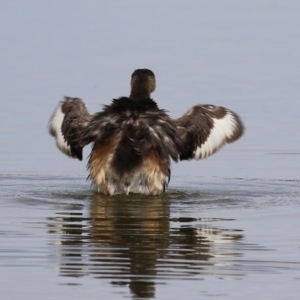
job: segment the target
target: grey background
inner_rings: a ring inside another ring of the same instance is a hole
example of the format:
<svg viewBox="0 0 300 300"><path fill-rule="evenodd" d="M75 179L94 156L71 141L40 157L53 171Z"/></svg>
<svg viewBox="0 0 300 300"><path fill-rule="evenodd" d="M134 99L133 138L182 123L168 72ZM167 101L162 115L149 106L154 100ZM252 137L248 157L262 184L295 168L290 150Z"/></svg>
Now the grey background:
<svg viewBox="0 0 300 300"><path fill-rule="evenodd" d="M54 108L64 95L81 97L86 103L90 112L96 112L113 98L129 94L130 73L137 68L151 68L157 76L157 89L153 96L160 106L168 110L172 116L178 117L194 104L205 103L221 105L236 111L242 118L246 126L246 135L235 144L226 147L212 157L201 162L186 162L173 166L173 176L216 176L227 177L292 179L299 178L299 110L300 18L300 2L295 1L94 1L1 1L0 2L1 103L0 108L0 173L66 174L70 173L86 175L84 163L70 159L57 151L53 139L47 134L47 123ZM85 157L90 152L87 146Z"/></svg>

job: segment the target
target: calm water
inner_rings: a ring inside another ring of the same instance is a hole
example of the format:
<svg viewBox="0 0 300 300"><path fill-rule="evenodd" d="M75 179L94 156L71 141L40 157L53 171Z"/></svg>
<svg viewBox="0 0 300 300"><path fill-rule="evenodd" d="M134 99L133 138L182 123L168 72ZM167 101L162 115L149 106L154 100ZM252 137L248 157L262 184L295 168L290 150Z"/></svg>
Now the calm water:
<svg viewBox="0 0 300 300"><path fill-rule="evenodd" d="M1 238L0 266L2 299L23 299L24 292L34 299L124 299L128 298L193 299L212 296L229 299L255 299L297 299L300 291L300 245L299 241L300 213L300 182L296 180L231 179L221 178L191 178L187 181L182 178L174 177L172 186L166 194L158 197L149 197L137 195L108 197L91 191L80 176L6 175L0 176L1 188L0 234Z"/></svg>

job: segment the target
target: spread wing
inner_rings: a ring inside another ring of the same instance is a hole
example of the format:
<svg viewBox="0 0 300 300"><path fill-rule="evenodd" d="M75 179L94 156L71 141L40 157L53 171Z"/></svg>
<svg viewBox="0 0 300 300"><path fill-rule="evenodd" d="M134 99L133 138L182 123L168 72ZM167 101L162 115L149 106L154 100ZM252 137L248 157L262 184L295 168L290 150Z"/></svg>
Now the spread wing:
<svg viewBox="0 0 300 300"><path fill-rule="evenodd" d="M91 116L86 108L85 104L81 99L77 98L65 97L63 102L61 101L53 113L50 119L48 126L50 134L55 137L57 146L61 151L71 157L77 158L82 161L82 150L85 144L80 143L83 131L86 127L91 119Z"/></svg>
<svg viewBox="0 0 300 300"><path fill-rule="evenodd" d="M180 155L180 160L193 159L203 159L211 155L220 149L224 145L227 143L231 143L241 137L244 131L244 127L241 120L237 114L226 108L212 105L197 105L192 108L180 118L173 120L177 126Z"/></svg>

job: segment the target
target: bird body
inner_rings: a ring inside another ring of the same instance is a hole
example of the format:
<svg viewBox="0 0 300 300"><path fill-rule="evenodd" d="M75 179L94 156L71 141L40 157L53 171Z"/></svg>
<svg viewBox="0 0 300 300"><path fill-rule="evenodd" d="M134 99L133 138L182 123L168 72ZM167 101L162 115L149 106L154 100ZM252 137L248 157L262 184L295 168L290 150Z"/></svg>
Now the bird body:
<svg viewBox="0 0 300 300"><path fill-rule="evenodd" d="M243 134L243 126L239 117L233 112L225 108L211 105L198 105L193 107L185 114L181 118L175 119L170 118L165 110L159 109L156 103L149 95L156 89L155 77L152 71L145 69L137 69L132 75L130 96L114 99L110 105L105 105L102 112L90 115L81 99L66 97L55 110L49 122L49 133L55 137L58 148L67 155L82 160L82 148L88 144L92 143L92 150L88 161L89 177L98 191L110 195L121 193L140 193L148 195L158 195L166 190L170 178L170 168L171 160L197 159L204 158L213 154L225 144L233 142Z"/></svg>

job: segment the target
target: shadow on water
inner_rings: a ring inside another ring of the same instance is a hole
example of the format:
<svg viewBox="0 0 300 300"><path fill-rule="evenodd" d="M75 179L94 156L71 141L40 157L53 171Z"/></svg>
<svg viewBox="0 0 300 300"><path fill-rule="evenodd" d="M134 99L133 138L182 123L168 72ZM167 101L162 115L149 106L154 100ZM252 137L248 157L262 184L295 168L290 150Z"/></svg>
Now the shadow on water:
<svg viewBox="0 0 300 300"><path fill-rule="evenodd" d="M128 197L121 195L110 197L96 193L92 194L88 212L82 210L75 206L73 210L69 205L63 210L57 211L56 216L48 219L48 227L52 245L56 245L53 256L58 259L60 276L80 277L89 275L97 278L108 279L113 286L128 285L133 297L155 297L155 284L165 284L166 279L193 279L202 280L204 275L214 273L220 275L224 274L235 277L242 276L241 272L232 268L226 270L217 265L215 258L228 255L237 257L242 255L238 251L234 251L234 244L239 242L243 237L240 230L227 230L208 225L213 221L230 221L223 219L213 219L182 217L170 217L170 207L174 201L185 199L190 201L198 195L172 191L161 196L149 197L138 195L132 195ZM217 243L233 246L219 248L213 247Z"/></svg>

